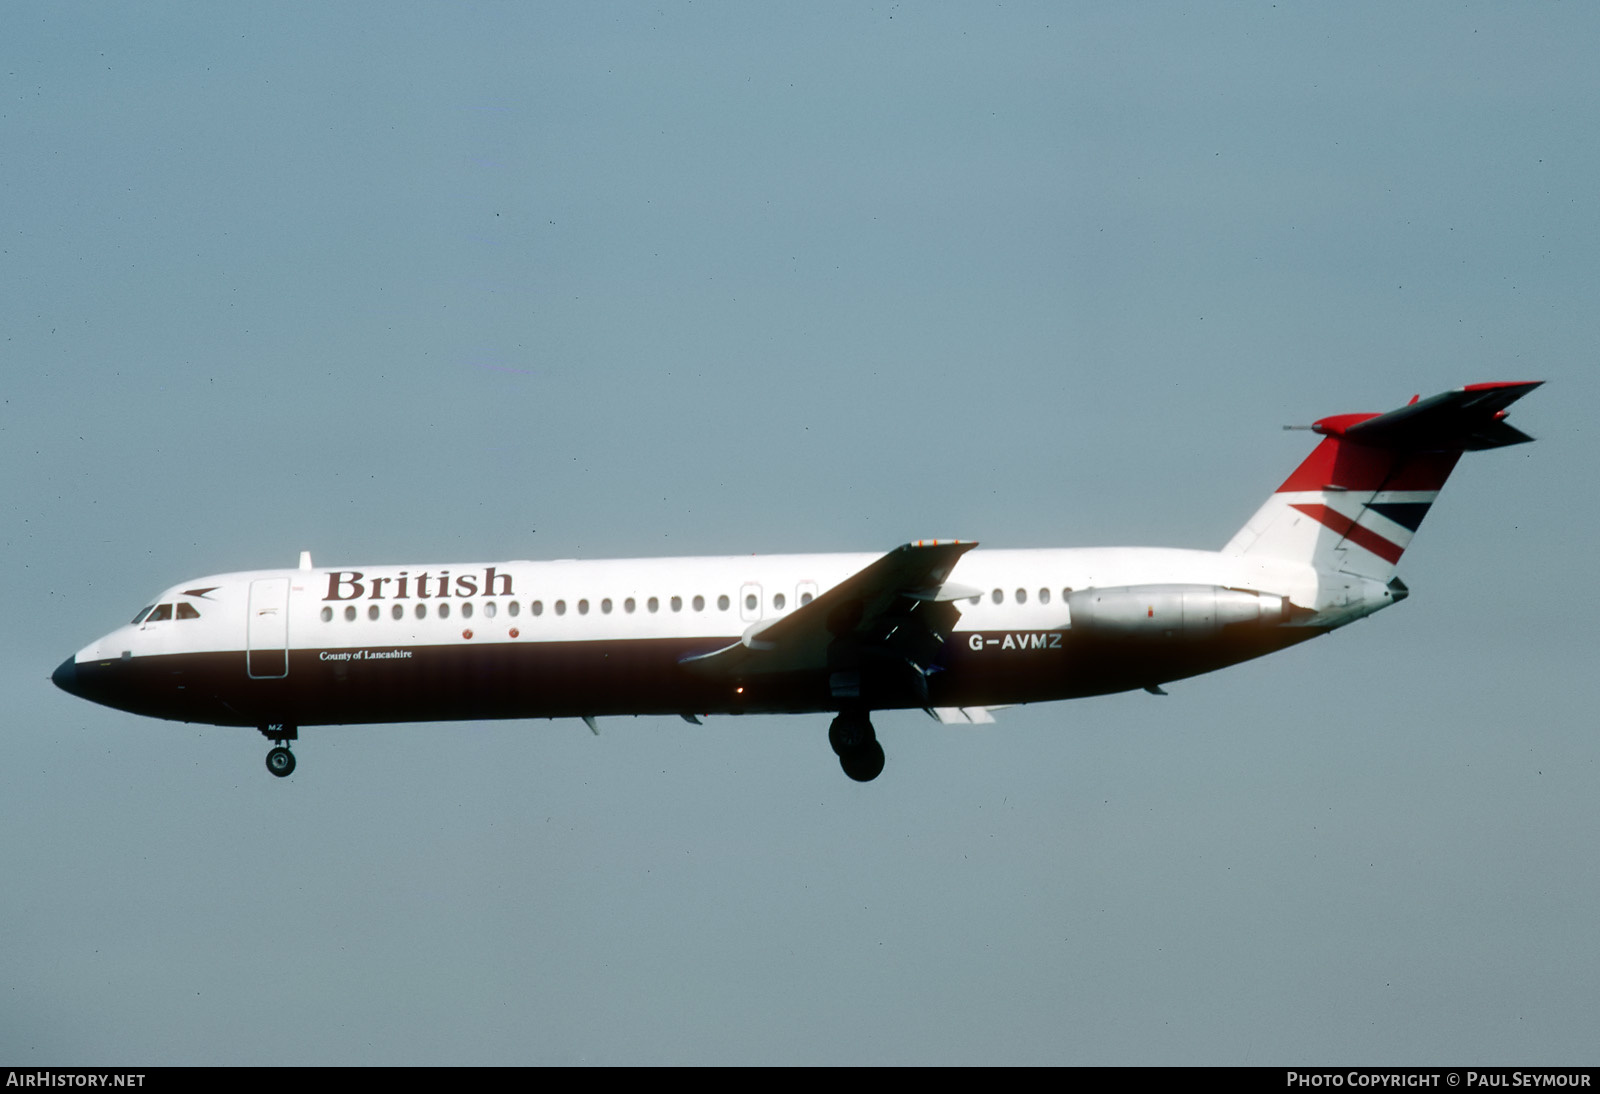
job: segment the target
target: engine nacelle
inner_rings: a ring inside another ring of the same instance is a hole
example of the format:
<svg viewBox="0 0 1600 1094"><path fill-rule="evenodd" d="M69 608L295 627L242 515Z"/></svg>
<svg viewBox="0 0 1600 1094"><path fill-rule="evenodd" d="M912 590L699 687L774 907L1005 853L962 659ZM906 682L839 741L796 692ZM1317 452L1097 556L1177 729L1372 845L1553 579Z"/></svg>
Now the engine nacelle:
<svg viewBox="0 0 1600 1094"><path fill-rule="evenodd" d="M1072 631L1114 638L1192 640L1215 636L1224 628L1270 627L1289 621L1290 603L1286 597L1218 586L1172 584L1080 589L1067 595Z"/></svg>

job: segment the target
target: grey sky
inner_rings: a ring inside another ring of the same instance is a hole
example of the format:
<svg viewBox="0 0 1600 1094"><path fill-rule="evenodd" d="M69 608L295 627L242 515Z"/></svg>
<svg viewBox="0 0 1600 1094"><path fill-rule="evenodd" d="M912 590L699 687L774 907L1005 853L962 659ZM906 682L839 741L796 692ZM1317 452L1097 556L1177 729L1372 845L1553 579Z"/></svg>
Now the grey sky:
<svg viewBox="0 0 1600 1094"><path fill-rule="evenodd" d="M1587 5L478 5L13 5L0 9L0 510L14 598L0 646L10 743L0 810L0 1063L1594 1063L1600 961L1594 588L1595 377L1600 13ZM293 779L270 779L257 733L156 722L90 706L49 686L55 664L185 577L292 563L303 548L325 563L885 548L922 536L968 536L991 546L1221 545L1309 448L1281 427L1481 380L1550 379L1512 415L1539 444L1466 458L1401 566L1412 600L1367 622L1269 659L1147 694L1005 711L994 728L942 728L916 712L879 718L889 766L873 785L846 781L825 742L826 717L677 720L499 723L306 730Z"/></svg>

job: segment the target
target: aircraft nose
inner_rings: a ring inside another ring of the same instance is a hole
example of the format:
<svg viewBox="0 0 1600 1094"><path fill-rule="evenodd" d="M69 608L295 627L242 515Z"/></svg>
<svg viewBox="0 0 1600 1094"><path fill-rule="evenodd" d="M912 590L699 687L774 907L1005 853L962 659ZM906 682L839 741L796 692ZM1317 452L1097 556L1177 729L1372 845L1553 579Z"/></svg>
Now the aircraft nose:
<svg viewBox="0 0 1600 1094"><path fill-rule="evenodd" d="M52 680L58 687L72 695L81 697L81 691L79 686L76 661L74 657L69 657L52 673Z"/></svg>

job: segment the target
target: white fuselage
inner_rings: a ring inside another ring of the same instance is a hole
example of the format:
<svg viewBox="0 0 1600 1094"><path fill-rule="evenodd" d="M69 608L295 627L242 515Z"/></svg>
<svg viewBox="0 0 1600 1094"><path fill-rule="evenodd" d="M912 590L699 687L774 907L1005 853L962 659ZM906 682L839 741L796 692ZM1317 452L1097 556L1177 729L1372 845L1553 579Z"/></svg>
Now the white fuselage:
<svg viewBox="0 0 1600 1094"><path fill-rule="evenodd" d="M879 555L859 553L425 564L247 571L191 579L160 594L154 604L184 601L184 590L212 587L203 598L187 598L199 611L199 618L142 622L118 628L77 652L79 664L119 658L246 650L250 588L259 581L287 580L287 648L300 651L379 645L617 641L648 639L718 640L738 636L755 623L787 614L872 563ZM976 550L961 560L949 580L979 594L957 600L962 614L955 632L1071 629L1066 593L1082 589L1167 584L1210 585L1272 593L1319 612L1318 625L1345 621L1347 597L1306 565L1193 550L1154 548ZM495 589L479 588L490 570Z"/></svg>
<svg viewBox="0 0 1600 1094"><path fill-rule="evenodd" d="M759 662L719 675L689 671L684 663L757 634L859 575L882 556L829 554L389 565L238 572L190 580L161 594L153 610L82 649L73 661L76 691L109 705L162 717L225 724L295 724L491 717L550 717L628 713L696 714L840 709L842 691L827 686L829 666L762 676ZM925 665L926 695L878 700L876 706L993 707L1154 685L1272 651L1384 606L1388 599L1361 583L1335 586L1304 564L1202 551L1149 548L971 550L942 579L943 596L959 613L938 656ZM1204 635L1074 633L1073 602L1090 591L1171 587L1245 591L1294 605L1301 613L1273 627Z"/></svg>

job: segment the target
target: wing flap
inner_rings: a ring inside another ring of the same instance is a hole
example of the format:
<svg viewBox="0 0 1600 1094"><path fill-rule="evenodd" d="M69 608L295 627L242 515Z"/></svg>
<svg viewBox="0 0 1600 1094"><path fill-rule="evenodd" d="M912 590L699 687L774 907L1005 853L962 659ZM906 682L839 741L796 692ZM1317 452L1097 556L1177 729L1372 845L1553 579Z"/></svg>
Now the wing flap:
<svg viewBox="0 0 1600 1094"><path fill-rule="evenodd" d="M935 707L926 709L928 714L941 724L948 725L992 724L996 722L992 712L994 708L982 707Z"/></svg>

